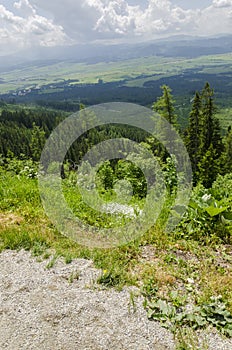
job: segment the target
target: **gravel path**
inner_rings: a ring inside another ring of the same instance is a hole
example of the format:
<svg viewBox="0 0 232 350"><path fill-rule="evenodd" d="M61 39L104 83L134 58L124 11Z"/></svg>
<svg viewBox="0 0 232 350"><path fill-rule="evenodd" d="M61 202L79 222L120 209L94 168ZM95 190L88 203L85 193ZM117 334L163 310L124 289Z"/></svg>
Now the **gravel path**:
<svg viewBox="0 0 232 350"><path fill-rule="evenodd" d="M94 282L101 272L93 267L92 261L78 259L67 265L60 260L56 262L54 268L46 269L47 261L39 262L27 252L23 251L17 252L5 251L0 254L0 349L14 350L23 349L44 350L101 350L143 350L152 349L156 350L175 349L171 333L155 322L148 321L140 297L136 301L136 310L131 306L129 288L119 292L112 290L101 289ZM216 350L232 349L232 343L226 340L223 342L216 334L209 337L211 344L210 348ZM72 281L78 274L79 278Z"/></svg>

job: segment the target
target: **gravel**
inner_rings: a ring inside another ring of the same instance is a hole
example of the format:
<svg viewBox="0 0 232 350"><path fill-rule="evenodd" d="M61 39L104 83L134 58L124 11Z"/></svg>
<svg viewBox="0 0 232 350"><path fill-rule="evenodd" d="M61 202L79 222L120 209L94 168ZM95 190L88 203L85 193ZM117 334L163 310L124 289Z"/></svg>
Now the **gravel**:
<svg viewBox="0 0 232 350"><path fill-rule="evenodd" d="M175 349L173 338L171 333L157 323L148 320L142 305L142 297L136 298L136 309L133 308L130 297L132 289L126 288L119 292L112 289L103 289L96 284L96 279L102 272L94 268L91 260L78 259L67 265L61 260L57 260L54 266L50 269L46 268L48 261L39 262L27 252L23 251L16 252L7 250L0 253L0 349L15 350L19 349L74 350L120 350L143 350L152 349L156 350ZM219 350L227 350L232 349L232 342L228 340L223 340L216 334L203 334L204 339L208 339L210 343L210 349Z"/></svg>

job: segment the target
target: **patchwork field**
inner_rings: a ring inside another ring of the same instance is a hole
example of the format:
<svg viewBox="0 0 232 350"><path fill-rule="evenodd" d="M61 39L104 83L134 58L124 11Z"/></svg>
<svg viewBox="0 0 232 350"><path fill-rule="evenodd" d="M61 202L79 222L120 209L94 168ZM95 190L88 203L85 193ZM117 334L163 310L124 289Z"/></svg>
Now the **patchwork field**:
<svg viewBox="0 0 232 350"><path fill-rule="evenodd" d="M232 54L223 54L219 55L205 56L191 59L183 58L170 58L158 56L154 56L135 59L129 59L124 61L108 62L103 62L95 64L78 63L73 61L54 62L54 61L32 63L28 65L21 66L0 72L0 93L5 93L21 89L28 89L49 84L55 84L71 80L69 85L82 84L90 84L97 83L99 78L105 82L109 82L125 80L125 85L132 87L143 87L145 83L151 80L158 80L162 78L175 76L190 70L203 74L224 74L231 77L232 73Z"/></svg>

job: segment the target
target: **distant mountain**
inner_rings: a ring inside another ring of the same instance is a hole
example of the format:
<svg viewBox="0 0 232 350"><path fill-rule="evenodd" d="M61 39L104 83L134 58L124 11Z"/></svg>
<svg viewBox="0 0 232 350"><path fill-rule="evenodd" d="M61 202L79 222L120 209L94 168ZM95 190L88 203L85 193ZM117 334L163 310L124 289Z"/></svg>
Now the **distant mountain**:
<svg viewBox="0 0 232 350"><path fill-rule="evenodd" d="M19 65L27 65L31 62L41 64L51 64L57 61L71 60L76 62L95 63L100 62L117 61L134 58L138 58L151 56L176 57L195 58L203 55L222 54L232 52L232 35L223 35L225 36L213 37L203 37L177 36L136 44L103 45L95 44L84 44L72 46L48 48L39 48L31 50L25 50L13 56L1 57L0 66L0 71L4 71L8 68L12 69Z"/></svg>

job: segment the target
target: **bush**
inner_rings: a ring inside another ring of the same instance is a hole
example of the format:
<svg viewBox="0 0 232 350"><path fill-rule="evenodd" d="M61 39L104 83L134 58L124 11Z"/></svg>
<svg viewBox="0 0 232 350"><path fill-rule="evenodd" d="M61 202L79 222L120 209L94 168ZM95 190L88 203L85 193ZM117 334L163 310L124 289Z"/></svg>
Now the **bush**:
<svg viewBox="0 0 232 350"><path fill-rule="evenodd" d="M224 176L219 175L217 179L213 184L211 189L205 189L202 184L194 188L187 212L179 225L178 224L177 232L185 236L198 240L204 240L210 237L216 237L226 243L231 243L232 223L232 174L228 174Z"/></svg>
<svg viewBox="0 0 232 350"><path fill-rule="evenodd" d="M18 158L13 156L13 154L10 154L9 156L5 158L1 156L0 159L0 165L2 169L6 170L15 174L18 175L26 176L28 178L36 178L38 174L38 163L33 161L32 159L26 159L24 155L23 154Z"/></svg>

